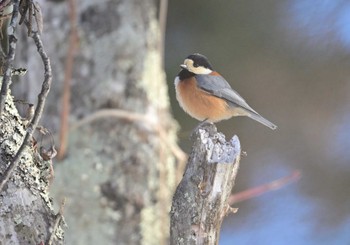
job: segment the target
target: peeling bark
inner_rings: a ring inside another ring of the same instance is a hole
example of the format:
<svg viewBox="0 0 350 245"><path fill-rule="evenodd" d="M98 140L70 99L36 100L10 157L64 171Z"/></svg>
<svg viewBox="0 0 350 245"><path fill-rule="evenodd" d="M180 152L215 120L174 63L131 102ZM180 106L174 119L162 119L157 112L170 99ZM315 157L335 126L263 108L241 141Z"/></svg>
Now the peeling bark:
<svg viewBox="0 0 350 245"><path fill-rule="evenodd" d="M177 188L173 198L171 213L170 244L174 245L209 244L218 244L221 224L225 215L235 210L229 207L227 200L231 193L239 166L240 156L241 152L240 143L237 136L233 137L230 142L226 142L225 137L222 133L218 133L215 125L210 125L198 129L194 136L194 143L183 178Z"/></svg>

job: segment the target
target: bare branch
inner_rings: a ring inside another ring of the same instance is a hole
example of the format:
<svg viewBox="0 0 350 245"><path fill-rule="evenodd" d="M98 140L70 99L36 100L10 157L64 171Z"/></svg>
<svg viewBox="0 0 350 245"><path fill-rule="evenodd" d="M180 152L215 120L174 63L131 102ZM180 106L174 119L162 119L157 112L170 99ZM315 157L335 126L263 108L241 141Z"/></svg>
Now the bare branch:
<svg viewBox="0 0 350 245"><path fill-rule="evenodd" d="M5 60L4 67L3 79L0 94L0 116L2 115L5 105L5 103L9 88L10 87L11 75L12 66L15 56L16 45L17 39L15 36L15 32L17 24L18 14L19 1L17 0L13 0L13 12L10 24L7 30L7 34L9 39L9 50L7 56Z"/></svg>
<svg viewBox="0 0 350 245"><path fill-rule="evenodd" d="M40 6L38 2L33 2L33 0L24 0L20 1L19 11L21 15L21 20L20 18L19 25L23 23L25 23L27 27L27 36L31 36L33 31L37 31L40 35L42 33L43 27L43 19L41 10ZM36 28L34 30L33 27L33 16L36 24Z"/></svg>
<svg viewBox="0 0 350 245"><path fill-rule="evenodd" d="M39 34L42 34L43 28L43 18L41 9L40 5L36 2L34 2L34 15L37 26L37 31L38 29Z"/></svg>
<svg viewBox="0 0 350 245"><path fill-rule="evenodd" d="M7 182L18 165L25 149L29 144L34 132L37 127L43 111L46 99L50 89L52 80L52 72L51 68L50 61L44 49L41 38L38 32L32 32L32 37L36 46L37 46L37 50L40 55L44 65L44 79L41 91L38 96L38 101L33 118L27 128L25 137L19 149L15 155L9 166L4 173L4 175L0 183L0 192L3 190L4 186Z"/></svg>
<svg viewBox="0 0 350 245"><path fill-rule="evenodd" d="M296 181L301 178L301 173L299 170L295 170L293 173L287 176L259 186L231 195L229 199L228 200L229 205L232 205L261 195L266 193L267 192L279 189L288 184L289 183Z"/></svg>
<svg viewBox="0 0 350 245"><path fill-rule="evenodd" d="M58 160L62 159L66 155L67 141L67 136L69 128L68 121L70 110L71 85L71 81L73 74L74 58L76 53L78 37L77 30L77 25L76 0L69 0L69 14L70 24L71 28L69 38L69 45L65 62L65 71L63 85L64 83L63 92L62 104L61 115L61 119L60 138L59 143L60 145L58 153Z"/></svg>
<svg viewBox="0 0 350 245"><path fill-rule="evenodd" d="M81 127L85 125L104 118L108 118L113 117L122 119L131 122L140 121L146 123L150 126L156 131L157 131L162 142L166 144L173 153L177 159L179 168L182 169L186 162L187 155L185 154L177 144L172 144L168 139L167 134L164 128L146 115L147 114L143 114L124 110L116 109L101 109L87 116L71 126L69 130L74 130ZM181 178L177 178L177 180ZM182 170L181 173L182 176Z"/></svg>

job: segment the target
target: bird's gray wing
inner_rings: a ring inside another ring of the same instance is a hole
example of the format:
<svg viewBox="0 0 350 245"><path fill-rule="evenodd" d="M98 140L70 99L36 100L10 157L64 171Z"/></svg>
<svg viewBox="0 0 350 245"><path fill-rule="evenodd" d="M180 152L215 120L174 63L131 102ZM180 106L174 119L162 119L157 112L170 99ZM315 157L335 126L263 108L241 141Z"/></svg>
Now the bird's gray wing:
<svg viewBox="0 0 350 245"><path fill-rule="evenodd" d="M237 107L237 106L254 113L258 114L257 112L250 107L247 103L236 91L232 89L229 83L221 76L200 75L196 75L197 85L198 87L211 94L215 96L226 100L231 105Z"/></svg>
<svg viewBox="0 0 350 245"><path fill-rule="evenodd" d="M237 92L233 90L229 84L224 78L220 76L200 75L196 75L197 82L197 86L201 89L215 96L223 99L227 101L230 106L240 108L244 111L241 115L245 115L257 121L274 130L277 126L263 117L250 107L247 103Z"/></svg>

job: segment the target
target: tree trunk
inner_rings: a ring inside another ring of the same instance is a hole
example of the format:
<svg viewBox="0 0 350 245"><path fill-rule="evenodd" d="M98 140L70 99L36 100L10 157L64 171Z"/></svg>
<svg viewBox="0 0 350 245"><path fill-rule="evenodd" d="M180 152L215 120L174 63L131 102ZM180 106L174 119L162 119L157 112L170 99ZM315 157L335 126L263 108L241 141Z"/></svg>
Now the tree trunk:
<svg viewBox="0 0 350 245"><path fill-rule="evenodd" d="M1 63L0 68L1 74L0 85L1 89L0 144L0 244L63 244L62 217L61 213L57 215L53 212L52 203L48 191L52 175L52 162L50 157L42 155L46 147L31 137L35 131L37 123L41 115L36 112L33 118L21 117L18 113L10 87L6 88L5 75L9 78L9 85L11 85L13 70L11 62L13 56L16 52L16 40L18 47L22 45L28 48L38 49L38 43L42 45L39 34L31 35L33 39L26 45L17 40L16 26L19 18L16 13L19 5L12 5L12 1L8 1L9 5L5 6L13 10L8 13L12 20L9 29L2 21L1 50ZM38 75L36 82L39 86L43 85L42 94L46 95L50 88L51 78L49 60L44 53L45 43L40 49L40 56L36 54L35 58L37 63L43 63L45 58L46 66L44 83L42 82L44 75L44 69L33 69L29 71ZM33 101L35 108L40 111L39 99ZM3 0L2 3L0 16L3 22L3 4ZM46 100L41 96L42 106ZM5 64L10 61L9 66Z"/></svg>
<svg viewBox="0 0 350 245"><path fill-rule="evenodd" d="M224 135L217 132L215 125L209 125L197 131L194 138L194 143L184 176L177 188L172 202L171 217L170 244L175 245L195 245L204 244L209 245L218 244L221 224L225 216L230 212L236 212L228 204L228 199L231 193L238 170L241 151L239 139L235 135L230 142L226 142Z"/></svg>
<svg viewBox="0 0 350 245"><path fill-rule="evenodd" d="M155 1L119 0L102 1L80 0L77 4L79 47L75 57L71 89L72 93L68 151L65 159L60 163L55 163L55 174L54 185L51 191L57 200L67 196L67 203L64 214L68 228L65 235L68 244L121 244L167 244L169 235L169 214L172 195L175 189L177 172L175 160L172 150L176 144L176 128L168 112L169 105L165 75L161 65L159 24L157 18ZM66 1L61 2L45 1L41 9L45 17L44 34L52 60L55 81L45 115L45 125L56 133L59 129L60 120L59 116L62 82L64 75L64 61L67 54L67 38L70 28ZM30 101L34 98L32 92L28 87L35 87L36 74L29 74L30 83L20 83L17 92L18 96L25 97ZM26 60L29 67L38 65L30 50L21 50L21 56L17 60Z"/></svg>
<svg viewBox="0 0 350 245"><path fill-rule="evenodd" d="M17 168L10 179L6 184L0 196L0 241L4 244L35 244L46 243L50 238L52 233L56 217L53 210L48 190L51 171L50 173L51 160L45 162L34 147L28 147L24 152ZM12 101L12 97L8 96L6 103L5 110L0 120L1 127L0 132L0 139L1 143L0 150L0 170L2 179L5 171L9 166L14 156L18 150L21 144L25 134L25 130L17 111ZM61 244L63 237L63 232L60 226L54 232L58 239L55 244Z"/></svg>

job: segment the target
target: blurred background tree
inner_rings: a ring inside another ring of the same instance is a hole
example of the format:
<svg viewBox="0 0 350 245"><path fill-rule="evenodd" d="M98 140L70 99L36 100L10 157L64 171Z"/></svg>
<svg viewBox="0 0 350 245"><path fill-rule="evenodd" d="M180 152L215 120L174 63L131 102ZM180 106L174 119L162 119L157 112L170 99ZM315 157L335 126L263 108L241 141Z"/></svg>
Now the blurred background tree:
<svg viewBox="0 0 350 245"><path fill-rule="evenodd" d="M56 200L67 199L64 215L68 228L65 234L66 244L82 245L93 244L167 244L169 233L169 212L176 181L178 167L173 153L176 146L176 126L169 112L169 102L160 46L161 40L157 11L158 4L152 0L140 1L120 0L104 1L48 1L42 2L41 6L44 17L44 38L53 67L53 84L42 123L57 136L60 132L67 135L55 141L58 146L64 145L62 138L69 138L65 154L61 153L63 160L54 162L55 178L49 190ZM34 101L37 93L39 73L35 72L40 64L34 59L35 49L24 45L18 48L17 63L28 67L29 71L25 81L20 81L15 88L17 97L29 101ZM64 118L59 115L69 115L69 127L63 127ZM26 33L22 32L21 43L25 44ZM62 99L69 103L62 107Z"/></svg>
<svg viewBox="0 0 350 245"><path fill-rule="evenodd" d="M303 176L300 181L281 190L269 193L237 205L239 212L227 218L221 236L220 244L350 244L350 197L347 193L350 185L350 154L347 149L350 144L350 3L346 1L287 0L249 1L187 1L170 1L166 45L166 67L173 110L182 127L180 134L181 145L187 152L190 144L187 135L197 122L185 114L174 100L173 78L179 70L178 66L188 54L198 52L207 56L213 65L250 104L254 108L280 127L275 131L271 131L251 120L244 118L236 118L216 125L229 137L236 133L240 138L243 150L247 152L247 157L242 158L235 191L243 190L286 175L295 169L301 169Z"/></svg>

